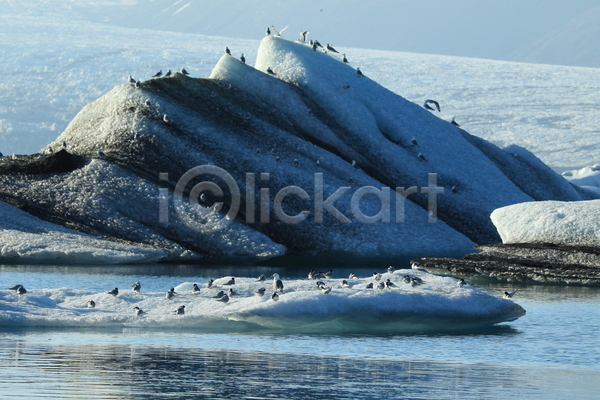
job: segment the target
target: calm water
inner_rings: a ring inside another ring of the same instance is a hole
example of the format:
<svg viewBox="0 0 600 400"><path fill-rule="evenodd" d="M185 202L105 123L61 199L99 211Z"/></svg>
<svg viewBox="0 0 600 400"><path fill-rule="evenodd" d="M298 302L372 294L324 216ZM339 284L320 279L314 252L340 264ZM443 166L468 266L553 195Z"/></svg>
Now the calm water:
<svg viewBox="0 0 600 400"><path fill-rule="evenodd" d="M389 398L426 399L492 399L501 398L578 399L597 398L600 391L600 288L504 284L473 280L474 285L494 295L519 288L515 300L527 310L527 315L516 321L484 330L452 334L374 335L302 335L253 332L210 333L191 330L184 331L121 329L52 330L44 329L0 329L0 397L103 399L123 398L292 399L385 399ZM206 269L190 266L86 267L0 266L0 288L21 282L25 287L68 288L103 291L115 287L127 287L139 279L147 290L162 290L186 281L230 275L232 270L226 267ZM304 276L306 271L267 267L235 269L235 275L253 277L262 273L277 272L287 277ZM353 272L370 276L372 269L337 270L341 277Z"/></svg>

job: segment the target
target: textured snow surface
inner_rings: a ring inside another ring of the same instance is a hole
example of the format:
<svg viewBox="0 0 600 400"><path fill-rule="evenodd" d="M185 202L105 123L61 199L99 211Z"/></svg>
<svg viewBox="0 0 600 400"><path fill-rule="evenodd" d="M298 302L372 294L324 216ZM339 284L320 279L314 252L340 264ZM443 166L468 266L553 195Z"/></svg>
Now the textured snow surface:
<svg viewBox="0 0 600 400"><path fill-rule="evenodd" d="M184 282L174 288L177 294L172 300L167 299L164 292L146 292L143 281L141 293L134 293L128 288L120 288L118 296L67 288L27 288L27 293L20 296L12 291L0 290L0 326L87 327L121 326L143 328L219 330L227 331L243 329L247 330L268 328L288 330L292 332L309 331L397 332L443 328L456 330L514 320L524 315L525 311L511 300L494 297L468 285L459 287L455 278L437 276L414 270L397 270L393 274L383 273L381 282L390 279L397 287L385 289L366 289L367 283L379 284L373 278L349 279L350 287L341 287L341 279L322 279L326 286L332 288L329 294L322 293L313 280L288 280L282 277L284 288L277 302L270 299L273 292L272 280L258 282L253 278L236 278L233 286L224 285L231 277L216 279L212 289L199 282L201 289L197 295L192 293L193 282ZM218 302L215 297L221 289L227 292L231 287L235 291L227 303ZM402 277L407 274L420 277L424 283L415 287L403 282ZM174 311L184 304L185 315L175 315ZM132 309L137 306L146 313L138 317ZM267 290L263 297L255 292L262 287ZM95 308L87 308L89 299L97 303Z"/></svg>
<svg viewBox="0 0 600 400"><path fill-rule="evenodd" d="M600 247L600 200L593 200L589 201L569 202L547 201L517 204L495 210L490 216L502 239L503 243L548 243Z"/></svg>

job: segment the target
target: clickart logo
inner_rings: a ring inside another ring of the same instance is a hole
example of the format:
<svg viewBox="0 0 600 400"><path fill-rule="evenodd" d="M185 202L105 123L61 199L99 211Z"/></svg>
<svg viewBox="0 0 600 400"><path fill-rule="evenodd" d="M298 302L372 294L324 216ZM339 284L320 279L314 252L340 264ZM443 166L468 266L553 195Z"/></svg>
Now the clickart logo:
<svg viewBox="0 0 600 400"><path fill-rule="evenodd" d="M211 165L204 165L189 169L177 182L172 193L172 201L175 218L191 229L206 235L223 230L235 219L240 211L242 200L240 188L233 176L224 169ZM325 212L342 224L354 223L350 218L336 207L336 202L352 190L349 186L341 186L325 198L323 173L313 173L312 198L303 187L292 185L284 187L275 193L272 201L271 188L262 187L256 192L256 173L245 173L245 224L256 224L257 198L260 224L271 224L271 213L283 224L295 225L308 220L312 211L314 224L323 224ZM369 224L380 223L387 224L391 223L392 207L394 207L395 223L405 223L404 207L407 196L419 193L418 186L392 188L387 187L361 186L350 195L349 212L356 223ZM437 196L444 193L444 188L437 186L437 174L429 173L427 186L420 188L420 193L428 197L427 203L428 223L437 223ZM169 188L159 188L159 223L169 223ZM361 209L363 198L369 195L374 196L379 201L379 211L373 215L365 215ZM294 197L311 206L291 214L285 211L283 205L286 199ZM264 183L270 181L270 173L259 173L260 181ZM168 173L160 173L159 180L169 182ZM225 213L221 212L226 203L229 210ZM208 199L218 199L222 201L212 201Z"/></svg>

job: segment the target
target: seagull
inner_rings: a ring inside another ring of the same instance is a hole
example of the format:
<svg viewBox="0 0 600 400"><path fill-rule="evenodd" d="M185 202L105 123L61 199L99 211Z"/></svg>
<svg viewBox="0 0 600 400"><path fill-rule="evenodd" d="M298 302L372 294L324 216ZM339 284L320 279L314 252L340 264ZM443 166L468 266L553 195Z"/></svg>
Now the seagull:
<svg viewBox="0 0 600 400"><path fill-rule="evenodd" d="M256 293L261 296L264 296L266 289L267 288L262 287L258 289Z"/></svg>
<svg viewBox="0 0 600 400"><path fill-rule="evenodd" d="M224 285L235 285L235 279L233 276L230 280L223 284Z"/></svg>
<svg viewBox="0 0 600 400"><path fill-rule="evenodd" d="M162 70L161 70L152 76L153 78L157 78L162 76Z"/></svg>
<svg viewBox="0 0 600 400"><path fill-rule="evenodd" d="M227 55L231 55L231 53L228 47L225 47L225 52Z"/></svg>
<svg viewBox="0 0 600 400"><path fill-rule="evenodd" d="M172 73L170 69L169 69L167 73L166 72L165 77L167 77L171 76Z"/></svg>
<svg viewBox="0 0 600 400"><path fill-rule="evenodd" d="M141 84L141 83L140 81L136 81L135 85L134 83L135 88L139 88Z"/></svg>
<svg viewBox="0 0 600 400"><path fill-rule="evenodd" d="M279 295L275 292L271 295L271 299L274 301L278 301L279 299Z"/></svg>
<svg viewBox="0 0 600 400"><path fill-rule="evenodd" d="M438 112L441 112L440 106L438 102L434 100L428 99L424 102L424 103L423 107L429 110L433 110L437 109ZM434 108L432 107L428 104L432 104L436 107Z"/></svg>
<svg viewBox="0 0 600 400"><path fill-rule="evenodd" d="M100 157L106 157L105 153L100 149L97 150L97 155Z"/></svg>
<svg viewBox="0 0 600 400"><path fill-rule="evenodd" d="M113 290L106 292L106 293L116 297L118 294L119 293L118 288L114 288Z"/></svg>
<svg viewBox="0 0 600 400"><path fill-rule="evenodd" d="M189 72L184 68L182 68L181 71L182 74L185 75L189 75Z"/></svg>
<svg viewBox="0 0 600 400"><path fill-rule="evenodd" d="M131 285L132 289L132 291L136 293L140 293L141 287L141 285L139 281Z"/></svg>
<svg viewBox="0 0 600 400"><path fill-rule="evenodd" d="M273 31L275 36L281 36L281 32L282 33L286 30L288 26L287 26L280 31L279 31L273 26L271 26L271 28Z"/></svg>
<svg viewBox="0 0 600 400"><path fill-rule="evenodd" d="M284 287L284 286L281 280L280 281L280 276L276 273L275 273L272 275L273 279L273 288L276 293L278 291L283 293Z"/></svg>
<svg viewBox="0 0 600 400"><path fill-rule="evenodd" d="M164 114L162 119L164 120L162 121L168 124L170 123L170 121L167 114Z"/></svg>
<svg viewBox="0 0 600 400"><path fill-rule="evenodd" d="M211 288L214 282L214 280L210 279L207 283L207 288Z"/></svg>
<svg viewBox="0 0 600 400"><path fill-rule="evenodd" d="M349 278L350 279L358 279L358 278L354 273L350 273Z"/></svg>
<svg viewBox="0 0 600 400"><path fill-rule="evenodd" d="M95 308L96 304L93 300L88 300L87 305L88 308Z"/></svg>
<svg viewBox="0 0 600 400"><path fill-rule="evenodd" d="M267 68L267 73L272 75L276 75L270 67Z"/></svg>
<svg viewBox="0 0 600 400"><path fill-rule="evenodd" d="M419 161L423 161L427 162L428 161L425 156L421 153L418 153L418 157Z"/></svg>
<svg viewBox="0 0 600 400"><path fill-rule="evenodd" d="M326 49L329 51L336 53L340 53L328 43L326 45Z"/></svg>
<svg viewBox="0 0 600 400"><path fill-rule="evenodd" d="M451 124L456 125L454 126L460 127L460 125L455 121L455 117L453 117L451 121Z"/></svg>
<svg viewBox="0 0 600 400"><path fill-rule="evenodd" d="M382 277L380 273L374 272L373 274L373 278L377 281L379 281L381 278Z"/></svg>
<svg viewBox="0 0 600 400"><path fill-rule="evenodd" d="M386 283L385 284L387 288L392 288L397 286L393 283L393 281L392 283L390 279L387 279Z"/></svg>
<svg viewBox="0 0 600 400"><path fill-rule="evenodd" d="M177 293L176 293L174 288L172 288L167 291L165 296L168 300L172 300L172 298L179 294Z"/></svg>
<svg viewBox="0 0 600 400"><path fill-rule="evenodd" d="M22 287L24 286L20 284L16 284L18 285L15 285L11 287L7 288L7 290L12 290L16 291L17 290L21 287Z"/></svg>
<svg viewBox="0 0 600 400"><path fill-rule="evenodd" d="M518 289L510 293L506 291L505 290L504 295L503 297L507 299L509 299L513 297L516 293L518 290Z"/></svg>
<svg viewBox="0 0 600 400"><path fill-rule="evenodd" d="M266 276L263 274L261 274L256 281L257 282L262 282L266 280Z"/></svg>
<svg viewBox="0 0 600 400"><path fill-rule="evenodd" d="M420 147L416 139L416 138L413 137L411 140L411 145L412 143L413 147Z"/></svg>
<svg viewBox="0 0 600 400"><path fill-rule="evenodd" d="M324 273L324 277L327 279L332 279L333 277L333 270L329 270L328 272Z"/></svg>
<svg viewBox="0 0 600 400"><path fill-rule="evenodd" d="M23 287L25 286L20 286L16 289L16 293L19 295L22 295L27 293L27 290Z"/></svg>
<svg viewBox="0 0 600 400"><path fill-rule="evenodd" d="M351 164L354 169L359 169L358 165L357 164L356 160L352 160Z"/></svg>
<svg viewBox="0 0 600 400"><path fill-rule="evenodd" d="M373 289L373 283L369 283L368 285L367 283L366 289Z"/></svg>
<svg viewBox="0 0 600 400"><path fill-rule="evenodd" d="M360 76L364 76L362 72L358 66L356 70L358 75Z"/></svg>
<svg viewBox="0 0 600 400"><path fill-rule="evenodd" d="M402 279L404 283L411 283L411 277L408 275L404 275Z"/></svg>
<svg viewBox="0 0 600 400"><path fill-rule="evenodd" d="M379 290L383 290L385 287L385 286L384 282L380 282L377 287Z"/></svg>
<svg viewBox="0 0 600 400"><path fill-rule="evenodd" d="M457 282L457 286L462 287L466 285L467 284L463 278L460 278L459 282L458 280Z"/></svg>
<svg viewBox="0 0 600 400"><path fill-rule="evenodd" d="M317 45L313 43L312 46L312 50L315 51L316 51L317 47Z"/></svg>
<svg viewBox="0 0 600 400"><path fill-rule="evenodd" d="M137 306L135 308L134 306L135 314L139 316L145 313L144 311Z"/></svg>
<svg viewBox="0 0 600 400"><path fill-rule="evenodd" d="M174 314L179 315L184 315L185 313L185 305L180 305L177 310L173 312Z"/></svg>
<svg viewBox="0 0 600 400"><path fill-rule="evenodd" d="M324 287L325 286L324 282L320 281L317 281L316 284L318 288Z"/></svg>
<svg viewBox="0 0 600 400"><path fill-rule="evenodd" d="M200 289L196 283L193 284L192 293L196 295L199 294L200 294Z"/></svg>
<svg viewBox="0 0 600 400"><path fill-rule="evenodd" d="M310 30L305 30L307 31L301 31L300 33L301 37L301 41L304 42L306 42L306 40L310 32Z"/></svg>
<svg viewBox="0 0 600 400"><path fill-rule="evenodd" d="M240 59L241 63L244 64L246 63L246 60L243 53L242 52Z"/></svg>
<svg viewBox="0 0 600 400"><path fill-rule="evenodd" d="M349 62L348 59L347 59L345 54L343 54L342 62L344 63L348 63Z"/></svg>
<svg viewBox="0 0 600 400"><path fill-rule="evenodd" d="M345 288L349 287L349 285L347 281L346 280L342 280L341 285L341 286Z"/></svg>
<svg viewBox="0 0 600 400"><path fill-rule="evenodd" d="M411 279L411 286L415 286L423 284L424 282L421 278L414 276Z"/></svg>
<svg viewBox="0 0 600 400"><path fill-rule="evenodd" d="M265 35L268 36L272 33L271 32L268 26L266 29Z"/></svg>
<svg viewBox="0 0 600 400"><path fill-rule="evenodd" d="M299 161L296 159L294 159L293 162L294 167L298 167L299 165Z"/></svg>
<svg viewBox="0 0 600 400"><path fill-rule="evenodd" d="M216 298L220 298L221 297L225 294L224 291L220 290L222 291L220 291L214 296L212 297Z"/></svg>
<svg viewBox="0 0 600 400"><path fill-rule="evenodd" d="M394 270L395 270L393 266L391 265L390 265L387 270L388 274L393 274Z"/></svg>
<svg viewBox="0 0 600 400"><path fill-rule="evenodd" d="M131 75L129 75L128 82L132 84L135 84L137 81L134 79L133 79Z"/></svg>
<svg viewBox="0 0 600 400"><path fill-rule="evenodd" d="M237 294L235 292L231 287L228 292L229 297L232 297Z"/></svg>
<svg viewBox="0 0 600 400"><path fill-rule="evenodd" d="M226 294L224 294L224 295L217 299L217 301L224 302L222 303L227 303L229 300L229 296Z"/></svg>
<svg viewBox="0 0 600 400"><path fill-rule="evenodd" d="M317 279L316 278L315 271L316 270L312 269L311 270L308 274L308 279L311 280Z"/></svg>
<svg viewBox="0 0 600 400"><path fill-rule="evenodd" d="M426 271L424 269L420 267L420 263L418 262L413 262L411 265L411 269L416 270Z"/></svg>
<svg viewBox="0 0 600 400"><path fill-rule="evenodd" d="M329 294L331 291L331 287L329 287L321 286L320 288L323 294Z"/></svg>
<svg viewBox="0 0 600 400"><path fill-rule="evenodd" d="M314 43L315 46L323 48L321 47L323 47L319 42L318 40L315 40Z"/></svg>

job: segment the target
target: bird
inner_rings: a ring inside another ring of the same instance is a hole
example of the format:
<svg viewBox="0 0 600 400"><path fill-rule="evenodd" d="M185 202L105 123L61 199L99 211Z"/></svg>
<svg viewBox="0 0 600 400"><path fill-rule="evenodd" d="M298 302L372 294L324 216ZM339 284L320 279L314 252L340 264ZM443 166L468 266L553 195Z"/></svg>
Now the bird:
<svg viewBox="0 0 600 400"><path fill-rule="evenodd" d="M164 114L162 120L163 118L163 123L164 121L167 125L168 124L170 123L170 119L169 119L167 114Z"/></svg>
<svg viewBox="0 0 600 400"><path fill-rule="evenodd" d="M392 283L390 279L387 279L386 283L385 284L387 288L392 288L397 286L393 283L393 281Z"/></svg>
<svg viewBox="0 0 600 400"><path fill-rule="evenodd" d="M182 74L185 75L189 75L189 72L184 68L182 68L181 71Z"/></svg>
<svg viewBox="0 0 600 400"><path fill-rule="evenodd" d="M324 273L324 277L327 279L332 279L333 277L333 270L329 270L329 271Z"/></svg>
<svg viewBox="0 0 600 400"><path fill-rule="evenodd" d="M358 66L356 70L358 75L360 76L364 76L362 72Z"/></svg>
<svg viewBox="0 0 600 400"><path fill-rule="evenodd" d="M207 285L206 283L207 288L211 288L214 282L213 278L212 280L211 278L207 283Z"/></svg>
<svg viewBox="0 0 600 400"><path fill-rule="evenodd" d="M308 274L308 278L309 280L313 280L316 279L315 270L316 269L311 269L311 270Z"/></svg>
<svg viewBox="0 0 600 400"><path fill-rule="evenodd" d="M411 265L411 269L424 271L424 269L420 267L420 263L418 262L413 262Z"/></svg>
<svg viewBox="0 0 600 400"><path fill-rule="evenodd" d="M321 286L320 288L323 294L329 294L331 292L332 288L330 287Z"/></svg>
<svg viewBox="0 0 600 400"><path fill-rule="evenodd" d="M286 30L288 26L287 26L280 31L279 31L273 26L271 26L271 28L275 36L281 36L281 32L282 33Z"/></svg>
<svg viewBox="0 0 600 400"><path fill-rule="evenodd" d="M323 47L318 40L315 40L314 43L315 46L323 48L321 47Z"/></svg>
<svg viewBox="0 0 600 400"><path fill-rule="evenodd" d="M416 139L416 138L413 137L411 140L411 145L412 143L413 147L420 147Z"/></svg>
<svg viewBox="0 0 600 400"><path fill-rule="evenodd" d="M170 69L168 71L164 76L165 77L167 77L171 76L172 73Z"/></svg>
<svg viewBox="0 0 600 400"><path fill-rule="evenodd" d="M233 277L230 279L225 283L222 285L234 285L235 283L235 278Z"/></svg>
<svg viewBox="0 0 600 400"><path fill-rule="evenodd" d="M279 295L275 292L271 295L271 299L274 301L278 301L279 299Z"/></svg>
<svg viewBox="0 0 600 400"><path fill-rule="evenodd" d="M421 278L414 276L412 277L411 278L411 286L415 286L423 284L424 282Z"/></svg>
<svg viewBox="0 0 600 400"><path fill-rule="evenodd" d="M347 59L345 54L343 54L342 62L344 63L348 63L349 62L348 59Z"/></svg>
<svg viewBox="0 0 600 400"><path fill-rule="evenodd" d="M426 157L421 153L418 153L418 154L417 158L418 156L419 161L423 161L427 162L428 161Z"/></svg>
<svg viewBox="0 0 600 400"><path fill-rule="evenodd" d="M457 286L462 287L466 285L467 284L463 278L460 278L458 282L457 280Z"/></svg>
<svg viewBox="0 0 600 400"><path fill-rule="evenodd" d="M178 307L178 309L173 312L174 314L179 315L184 315L185 313L185 305L182 305Z"/></svg>
<svg viewBox="0 0 600 400"><path fill-rule="evenodd" d="M223 294L223 296L222 296L216 300L219 301L223 303L227 303L229 300L229 296L227 294Z"/></svg>
<svg viewBox="0 0 600 400"><path fill-rule="evenodd" d="M377 281L379 281L381 278L381 274L377 272L374 272L373 274L373 278Z"/></svg>
<svg viewBox="0 0 600 400"><path fill-rule="evenodd" d="M350 279L358 279L358 278L354 273L350 273L349 278Z"/></svg>
<svg viewBox="0 0 600 400"><path fill-rule="evenodd" d="M128 82L132 84L135 84L137 81L133 78L131 77L133 76L129 75Z"/></svg>
<svg viewBox="0 0 600 400"><path fill-rule="evenodd" d="M225 54L230 55L231 55L231 53L228 47L225 47Z"/></svg>
<svg viewBox="0 0 600 400"><path fill-rule="evenodd" d="M240 62L243 64L247 63L246 62L246 60L243 53L242 53L240 58Z"/></svg>
<svg viewBox="0 0 600 400"><path fill-rule="evenodd" d="M402 279L404 283L411 283L411 277L408 275L404 275Z"/></svg>
<svg viewBox="0 0 600 400"><path fill-rule="evenodd" d="M106 154L100 149L97 150L97 155L100 157L104 157L102 158L106 157Z"/></svg>
<svg viewBox="0 0 600 400"><path fill-rule="evenodd" d="M374 286L373 283L370 283L366 285L366 289L373 289Z"/></svg>
<svg viewBox="0 0 600 400"><path fill-rule="evenodd" d="M265 36L269 36L271 33L270 29L269 28L268 26L266 29Z"/></svg>
<svg viewBox="0 0 600 400"><path fill-rule="evenodd" d="M11 287L7 288L7 290L11 290L15 291L19 289L20 287L24 287L22 286L24 285L19 284L15 285Z"/></svg>
<svg viewBox="0 0 600 400"><path fill-rule="evenodd" d="M335 48L328 43L326 45L326 49L329 51L336 53L339 53Z"/></svg>
<svg viewBox="0 0 600 400"><path fill-rule="evenodd" d="M356 161L357 160L353 160L352 159L351 164L354 169L359 169L359 167Z"/></svg>
<svg viewBox="0 0 600 400"><path fill-rule="evenodd" d="M265 296L264 295L266 291L266 288L262 287L258 289L256 293L261 296Z"/></svg>
<svg viewBox="0 0 600 400"><path fill-rule="evenodd" d="M144 311L137 306L135 308L134 306L135 314L139 316L145 313Z"/></svg>
<svg viewBox="0 0 600 400"><path fill-rule="evenodd" d="M294 167L298 167L299 165L299 161L296 159L294 159L293 162Z"/></svg>
<svg viewBox="0 0 600 400"><path fill-rule="evenodd" d="M321 281L317 281L316 284L318 288L324 287L325 285L325 283Z"/></svg>
<svg viewBox="0 0 600 400"><path fill-rule="evenodd" d="M301 31L300 33L301 37L301 41L304 42L306 42L306 40L310 32L310 30L305 30L307 31Z"/></svg>
<svg viewBox="0 0 600 400"><path fill-rule="evenodd" d="M119 292L118 288L114 288L113 290L106 292L106 293L111 295L115 297L117 296Z"/></svg>
<svg viewBox="0 0 600 400"><path fill-rule="evenodd" d="M226 293L222 290L220 291L214 296L213 297L215 298L219 298L221 297Z"/></svg>
<svg viewBox="0 0 600 400"><path fill-rule="evenodd" d="M153 78L157 78L162 76L162 70L161 70L152 76Z"/></svg>
<svg viewBox="0 0 600 400"><path fill-rule="evenodd" d="M267 68L267 73L272 75L276 75L270 67Z"/></svg>
<svg viewBox="0 0 600 400"><path fill-rule="evenodd" d="M16 289L16 293L19 295L23 295L27 293L27 291L24 287L24 286L20 285L22 286L20 286Z"/></svg>
<svg viewBox="0 0 600 400"><path fill-rule="evenodd" d="M313 43L312 46L312 50L315 51L316 51L317 47L317 45Z"/></svg>
<svg viewBox="0 0 600 400"><path fill-rule="evenodd" d="M136 81L134 85L136 87L134 88L139 88L141 84L141 83L140 81Z"/></svg>
<svg viewBox="0 0 600 400"><path fill-rule="evenodd" d="M509 299L513 297L516 293L518 290L518 289L510 293L506 291L505 291L503 296L505 299Z"/></svg>
<svg viewBox="0 0 600 400"><path fill-rule="evenodd" d="M93 300L88 300L87 303L87 307L90 308L95 308L96 304Z"/></svg>
<svg viewBox="0 0 600 400"><path fill-rule="evenodd" d="M278 291L283 293L284 289L284 287L283 283L280 279L280 276L276 273L275 273L272 275L273 279L273 288L276 293Z"/></svg>
<svg viewBox="0 0 600 400"><path fill-rule="evenodd" d="M453 117L451 121L451 124L456 125L454 126L460 127L460 125L455 121L455 117Z"/></svg>
<svg viewBox="0 0 600 400"><path fill-rule="evenodd" d="M382 290L384 289L386 285L385 286L384 282L380 282L377 287L377 289Z"/></svg>
<svg viewBox="0 0 600 400"><path fill-rule="evenodd" d="M141 285L139 281L131 285L132 289L132 291L136 293L140 293L141 289Z"/></svg>
<svg viewBox="0 0 600 400"><path fill-rule="evenodd" d="M423 107L429 110L436 110L436 108L438 112L441 112L440 106L438 102L434 100L428 99L424 102ZM432 104L436 107L435 108L431 107L430 104Z"/></svg>
<svg viewBox="0 0 600 400"><path fill-rule="evenodd" d="M393 266L391 265L390 265L387 270L388 274L393 274L394 270L395 270Z"/></svg>
<svg viewBox="0 0 600 400"><path fill-rule="evenodd" d="M67 142L63 140L62 144L63 148L67 148Z"/></svg>
<svg viewBox="0 0 600 400"><path fill-rule="evenodd" d="M170 288L166 293L165 297L169 300L171 300L179 293L176 293L174 288Z"/></svg>
<svg viewBox="0 0 600 400"><path fill-rule="evenodd" d="M256 281L257 282L262 282L266 280L266 276L263 274L261 274Z"/></svg>
<svg viewBox="0 0 600 400"><path fill-rule="evenodd" d="M237 294L235 292L233 289L234 288L230 288L227 294L230 296L228 297L232 297Z"/></svg>
<svg viewBox="0 0 600 400"><path fill-rule="evenodd" d="M193 284L192 293L196 295L199 294L200 294L200 289L196 283Z"/></svg>
<svg viewBox="0 0 600 400"><path fill-rule="evenodd" d="M341 285L341 286L345 288L349 287L349 285L347 281L346 280L342 280Z"/></svg>

